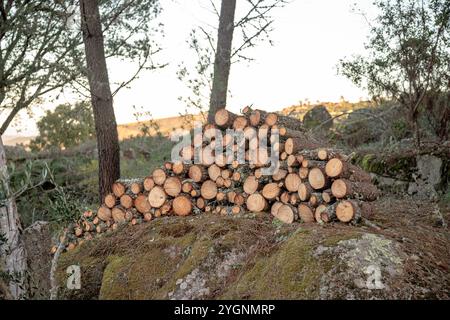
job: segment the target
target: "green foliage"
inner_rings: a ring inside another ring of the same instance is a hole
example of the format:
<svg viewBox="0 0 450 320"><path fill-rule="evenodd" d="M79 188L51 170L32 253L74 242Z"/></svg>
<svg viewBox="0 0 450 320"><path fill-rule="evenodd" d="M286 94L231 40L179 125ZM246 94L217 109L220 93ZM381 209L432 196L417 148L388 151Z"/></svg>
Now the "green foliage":
<svg viewBox="0 0 450 320"><path fill-rule="evenodd" d="M66 104L61 104L53 111L47 111L45 115L37 123L39 131L39 136L30 142L30 148L34 151L49 149L53 148L62 149L71 148L95 137L95 130L94 121L90 104L86 102L81 102L74 105Z"/></svg>
<svg viewBox="0 0 450 320"><path fill-rule="evenodd" d="M2 20L9 22L0 24L2 51L9 53L0 55L0 73L2 77L0 84L0 109L8 109L10 113L0 128L0 133L3 133L20 110L32 107L37 103L42 103L43 99L51 92L57 97L59 92L77 92L86 93L87 81L85 66L85 54L79 22L76 18L79 14L79 1L72 0L58 1L49 1L32 0L28 1L10 1L2 7ZM133 67L112 89L114 93L126 86L137 77L140 71L159 68L165 66L154 62L154 57L161 49L153 39L153 35L162 33L162 26L156 19L161 10L158 0L123 1L119 0L101 0L99 4L104 34L105 54L109 59L116 59L129 62Z"/></svg>
<svg viewBox="0 0 450 320"><path fill-rule="evenodd" d="M366 46L368 56L355 56L351 59L341 60L339 66L340 72L354 82L358 86L366 88L374 97L382 99L395 99L407 112L407 118L410 128L414 129L417 139L420 135L418 124L419 115L426 111L428 117L439 119L435 132L442 138L448 137L448 131L441 128L446 128L450 119L450 112L447 104L445 108L437 107L442 105L439 97L448 95L449 90L448 85L450 78L450 53L448 49L450 45L450 2L446 0L428 0L424 1L412 0L378 0L374 2L380 12L371 29L371 35Z"/></svg>
<svg viewBox="0 0 450 320"><path fill-rule="evenodd" d="M392 125L391 125L393 137L395 137L395 139L399 140L408 136L409 131L408 129L407 122L404 120L406 119L398 119L394 121L393 121Z"/></svg>
<svg viewBox="0 0 450 320"><path fill-rule="evenodd" d="M11 162L9 166L9 195L16 199L18 210L24 225L29 225L38 220L43 220L58 223L66 223L72 221L79 216L82 211L88 207L87 204L89 197L83 194L82 186L77 187L77 183L80 179L79 174L74 174L72 165L63 159L47 161L29 161L15 165Z"/></svg>

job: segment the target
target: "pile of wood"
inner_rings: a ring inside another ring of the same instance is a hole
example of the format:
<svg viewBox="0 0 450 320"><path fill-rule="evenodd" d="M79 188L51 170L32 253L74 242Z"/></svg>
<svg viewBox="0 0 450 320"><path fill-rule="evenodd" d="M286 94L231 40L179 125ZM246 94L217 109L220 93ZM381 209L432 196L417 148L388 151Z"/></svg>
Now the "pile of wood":
<svg viewBox="0 0 450 320"><path fill-rule="evenodd" d="M350 163L346 155L339 151L328 148L322 143L307 135L303 129L300 120L246 107L240 116L223 109L219 110L215 116L215 124L208 124L203 127L203 133L207 135L208 129L215 128L222 130L224 134L221 142L225 151L226 147L238 150L232 137L225 133L225 129L243 130L245 141L245 160L250 159L249 145L260 139L262 135L252 136L256 130L261 129L266 130L269 143L267 150L258 149L257 162L240 164L233 158L226 159L225 154L211 157L204 151L201 164L187 164L180 161L175 163L167 162L160 168L155 169L147 178L132 180L119 180L112 185L111 191L95 214L89 211L71 228L69 240L69 249L97 234L114 230L121 224L137 224L167 215L185 216L204 212L228 215L250 212L269 212L282 222L289 223L296 221L326 223L333 221L347 222L356 222L362 217L370 217L372 213L370 202L378 198L379 192L371 182L370 174ZM280 165L274 174L268 176L262 175L262 168L270 165L266 163L271 148L279 154ZM186 162L194 159L194 141L199 137L193 136L193 145L182 148L180 155ZM218 141L212 140L203 143L203 150L214 149ZM271 133L278 129L280 141L271 140Z"/></svg>

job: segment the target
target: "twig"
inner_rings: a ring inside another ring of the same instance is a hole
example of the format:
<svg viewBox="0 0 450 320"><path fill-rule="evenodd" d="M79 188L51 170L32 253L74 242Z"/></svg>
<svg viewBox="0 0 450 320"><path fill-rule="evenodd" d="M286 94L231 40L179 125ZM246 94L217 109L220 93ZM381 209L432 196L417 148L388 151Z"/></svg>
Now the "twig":
<svg viewBox="0 0 450 320"><path fill-rule="evenodd" d="M60 254L64 248L65 238L66 240L67 231L64 231L64 233L56 251L52 260L51 268L50 273L50 282L51 286L50 293L50 300L55 300L57 299L58 287L55 275Z"/></svg>

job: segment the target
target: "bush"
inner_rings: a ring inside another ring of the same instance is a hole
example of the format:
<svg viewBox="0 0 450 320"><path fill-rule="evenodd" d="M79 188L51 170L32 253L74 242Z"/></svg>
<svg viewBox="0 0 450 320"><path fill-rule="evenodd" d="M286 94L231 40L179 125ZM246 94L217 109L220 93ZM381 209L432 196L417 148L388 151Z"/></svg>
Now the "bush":
<svg viewBox="0 0 450 320"><path fill-rule="evenodd" d="M32 151L36 151L55 148L58 149L65 149L76 146L95 137L95 130L94 121L90 104L86 102L81 102L74 105L66 104L61 104L53 111L47 111L44 117L37 122L39 132L39 136L30 142L30 147Z"/></svg>

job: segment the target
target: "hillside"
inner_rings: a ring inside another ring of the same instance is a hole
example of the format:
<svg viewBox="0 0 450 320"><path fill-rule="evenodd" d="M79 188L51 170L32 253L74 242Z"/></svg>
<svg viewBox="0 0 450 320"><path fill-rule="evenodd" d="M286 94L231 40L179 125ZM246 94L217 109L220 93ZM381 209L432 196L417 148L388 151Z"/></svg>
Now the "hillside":
<svg viewBox="0 0 450 320"><path fill-rule="evenodd" d="M177 116L157 119L145 121L141 121L117 125L119 138L121 140L141 135L144 129L148 128L150 135L154 135L158 132L165 136L174 130L181 128L186 129L190 129L192 126L192 121L204 121L202 114L195 115ZM370 106L371 102L365 101L356 103L352 103L345 101L339 102L319 102L312 104L301 104L283 108L279 112L280 114L293 116L301 119L307 111L318 105L322 105L326 106L331 115L335 116L341 113ZM22 144L26 146L36 136L3 136L3 142L5 145L12 146Z"/></svg>

